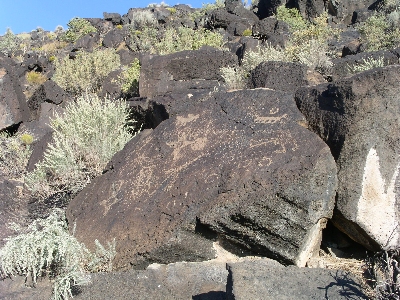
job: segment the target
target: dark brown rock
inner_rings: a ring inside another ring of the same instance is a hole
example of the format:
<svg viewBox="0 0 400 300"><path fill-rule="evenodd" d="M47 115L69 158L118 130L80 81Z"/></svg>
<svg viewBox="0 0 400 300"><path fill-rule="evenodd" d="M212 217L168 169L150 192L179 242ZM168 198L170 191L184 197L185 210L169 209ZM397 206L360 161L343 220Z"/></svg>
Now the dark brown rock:
<svg viewBox="0 0 400 300"><path fill-rule="evenodd" d="M330 218L332 214L336 184L336 167L329 150L323 142L312 133L297 123L305 121L288 93L259 89L216 94L206 101L186 112L164 121L153 130L144 132L127 144L123 151L114 157L105 174L97 178L72 200L67 211L69 224L76 224L76 237L92 249L95 239L99 239L102 243L115 237L117 242L116 268L125 268L129 265L140 266L152 261L171 262L184 259L203 260L212 256L209 242L197 234L199 227L218 233L221 238L264 255L268 255L288 263L304 265L312 251L318 246L321 230L326 218Z"/></svg>
<svg viewBox="0 0 400 300"><path fill-rule="evenodd" d="M150 98L158 95L162 95L175 90L179 90L183 92L189 89L204 89L213 90L218 84L217 80L222 80L220 73L220 67L233 66L238 64L237 58L233 53L212 48L203 48L196 51L184 51L167 55L159 56L146 56L141 59L141 70L139 86L140 96Z"/></svg>
<svg viewBox="0 0 400 300"><path fill-rule="evenodd" d="M379 68L348 77L331 84L323 84L315 87L301 88L296 92L296 101L299 108L307 118L309 128L318 134L329 146L337 162L339 183L337 197L336 210L333 220L334 224L353 239L371 250L398 246L400 231L398 224L399 220L399 178L400 150L399 125L398 118L400 111L400 92L398 82L400 78L400 65Z"/></svg>
<svg viewBox="0 0 400 300"><path fill-rule="evenodd" d="M298 87L305 85L309 85L309 82L307 78L308 71L308 67L304 65L297 63L284 62L276 61L270 61L262 63L255 68L250 74L249 83L249 88L258 88L262 87L271 89L291 92L295 92Z"/></svg>
<svg viewBox="0 0 400 300"><path fill-rule="evenodd" d="M9 58L0 56L0 130L19 123L29 121L29 109L27 105L25 96L22 91L21 84L14 71L15 67L15 63Z"/></svg>
<svg viewBox="0 0 400 300"><path fill-rule="evenodd" d="M30 98L27 103L30 110L31 116L30 120L37 120L40 118L41 108L41 104L45 102L52 103L59 106L62 102L64 107L70 98L61 87L59 87L53 80L48 80L39 87Z"/></svg>
<svg viewBox="0 0 400 300"><path fill-rule="evenodd" d="M115 28L107 33L104 37L102 43L104 47L111 48L116 48L123 42L125 37L124 30L117 28Z"/></svg>
<svg viewBox="0 0 400 300"><path fill-rule="evenodd" d="M248 261L233 263L228 263L227 268L229 272L227 287L227 299L234 300L260 299L271 300L280 299L284 300L295 299L303 300L318 299L333 299L337 300L352 299L369 299L362 291L360 282L355 276L344 271L312 268L298 268L294 266L285 267L273 261L265 259L266 260Z"/></svg>
<svg viewBox="0 0 400 300"><path fill-rule="evenodd" d="M92 284L82 288L82 292L74 298L79 299L135 299L139 300L170 299L203 299L224 300L227 277L226 263L220 262L184 263L169 264L167 265L152 265L146 270L135 270L110 274L102 273L92 275Z"/></svg>

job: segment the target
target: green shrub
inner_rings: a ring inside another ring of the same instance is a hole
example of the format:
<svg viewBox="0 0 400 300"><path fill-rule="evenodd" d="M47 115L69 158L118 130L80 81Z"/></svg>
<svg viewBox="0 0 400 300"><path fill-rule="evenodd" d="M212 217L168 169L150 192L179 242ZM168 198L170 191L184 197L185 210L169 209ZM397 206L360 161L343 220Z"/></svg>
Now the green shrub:
<svg viewBox="0 0 400 300"><path fill-rule="evenodd" d="M276 16L277 20L280 20L285 22L289 25L289 29L293 32L307 29L308 25L307 21L304 20L299 11L295 8L286 8L285 5L282 5L277 8Z"/></svg>
<svg viewBox="0 0 400 300"><path fill-rule="evenodd" d="M86 91L93 92L97 91L100 88L103 81L108 74L120 66L120 56L112 49L106 49L104 50L96 50L91 53L85 52L80 52L75 59L69 59L69 57L64 57L63 59L55 61L56 70L53 79L58 85L67 91L79 95Z"/></svg>
<svg viewBox="0 0 400 300"><path fill-rule="evenodd" d="M53 130L53 141L45 151L43 160L37 164L34 171L26 175L25 183L35 196L41 198L46 198L58 193L68 193L75 194L86 186L92 178L101 174L104 168L113 155L122 149L132 136L129 132L132 128L132 122L128 123L129 115L125 101L119 100L113 101L107 98L103 100L97 96L88 94L77 98L76 102L72 102L67 106L63 117L57 115L50 125Z"/></svg>
<svg viewBox="0 0 400 300"><path fill-rule="evenodd" d="M112 260L115 256L115 239L113 244L109 244L109 249L107 250L96 240L96 244L98 248L96 253L92 253L72 235L69 234L64 212L59 209L53 210L48 218L35 220L26 229L13 223L13 228L18 234L13 237L7 238L5 246L0 249L0 262L2 277L16 276L16 274L25 276L27 279L30 275L35 284L38 278L47 274L54 280L52 299L68 299L72 297L71 286L88 284L90 280L88 273L94 270L100 270L111 271L112 265Z"/></svg>
<svg viewBox="0 0 400 300"><path fill-rule="evenodd" d="M65 33L64 39L69 42L73 43L81 37L91 32L97 32L96 28L92 26L90 22L82 18L74 18L70 20L68 24L67 24L69 28L68 29Z"/></svg>
<svg viewBox="0 0 400 300"><path fill-rule="evenodd" d="M119 79L121 83L121 89L123 93L137 95L139 94L139 84L140 70L140 66L139 59L135 58L130 67L124 71Z"/></svg>
<svg viewBox="0 0 400 300"><path fill-rule="evenodd" d="M383 57L379 57L378 59L375 59L371 57L370 58L364 59L362 59L362 62L354 65L348 66L348 71L351 73L357 73L369 70L374 68L383 67L385 66Z"/></svg>
<svg viewBox="0 0 400 300"><path fill-rule="evenodd" d="M205 45L207 45L218 48L221 48L223 44L223 36L219 33L203 29L194 30L194 29L184 27L180 27L176 29L172 28L168 28L160 42L155 45L155 51L161 55L168 54L185 50L196 50Z"/></svg>
<svg viewBox="0 0 400 300"><path fill-rule="evenodd" d="M193 20L201 19L204 18L207 13L219 8L224 8L225 6L225 1L223 0L217 0L213 3L204 3L202 4L202 8L200 9L195 10L194 12L190 14L190 18Z"/></svg>
<svg viewBox="0 0 400 300"><path fill-rule="evenodd" d="M159 42L158 37L158 31L156 28L150 27L145 28L142 30L136 30L131 27L130 32L130 37L126 42L129 47L132 51L143 52L154 52L154 45L158 43Z"/></svg>
<svg viewBox="0 0 400 300"><path fill-rule="evenodd" d="M230 89L242 89L246 87L246 75L248 75L242 71L244 70L239 67L240 68L230 67L222 67L220 70L221 75L227 85Z"/></svg>
<svg viewBox="0 0 400 300"><path fill-rule="evenodd" d="M171 13L171 15L177 14L175 13L177 12L176 8L170 7L165 8Z"/></svg>
<svg viewBox="0 0 400 300"><path fill-rule="evenodd" d="M33 71L29 71L31 72L26 73L26 79L28 83L28 84L33 85L40 85L44 83L48 78L44 75L41 73Z"/></svg>
<svg viewBox="0 0 400 300"><path fill-rule="evenodd" d="M376 51L384 49L389 49L395 47L399 44L400 40L400 32L399 28L393 27L391 23L385 15L374 15L367 19L365 23L359 26L358 29L361 35L362 42L365 43L366 49L368 51Z"/></svg>
<svg viewBox="0 0 400 300"><path fill-rule="evenodd" d="M8 28L5 35L1 37L0 38L0 52L1 52L6 55L10 54L14 54L15 51L18 50L22 41L20 38L13 34L11 30Z"/></svg>
<svg viewBox="0 0 400 300"><path fill-rule="evenodd" d="M18 133L12 136L6 133L0 133L0 174L7 177L12 178L17 178L22 177L25 172L26 167L28 163L29 158L32 152L30 146L35 138L31 134L27 133Z"/></svg>
<svg viewBox="0 0 400 300"><path fill-rule="evenodd" d="M251 36L252 34L252 30L250 29L245 29L242 34L242 36Z"/></svg>
<svg viewBox="0 0 400 300"><path fill-rule="evenodd" d="M118 29L123 29L123 25L119 24L115 27Z"/></svg>

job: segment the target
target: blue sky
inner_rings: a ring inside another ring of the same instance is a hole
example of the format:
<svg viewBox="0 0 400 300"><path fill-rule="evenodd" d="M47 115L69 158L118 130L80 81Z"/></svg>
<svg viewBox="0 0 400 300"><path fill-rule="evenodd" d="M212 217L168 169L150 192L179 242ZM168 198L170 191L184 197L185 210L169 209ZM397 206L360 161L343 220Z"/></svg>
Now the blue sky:
<svg viewBox="0 0 400 300"><path fill-rule="evenodd" d="M122 15L126 13L130 8L137 7L145 7L151 3L159 3L162 1L142 0L129 1L127 0L79 0L63 0L59 1L55 0L41 0L43 1L29 0L24 1L18 0L0 0L0 35L4 34L7 28L11 28L14 33L29 32L39 27L52 32L58 24L67 29L66 25L71 18L76 17L103 18L103 12L116 12ZM201 7L203 3L216 2L213 0L187 0L187 2L172 0L163 1L171 6L179 3L184 4L189 4L193 7Z"/></svg>

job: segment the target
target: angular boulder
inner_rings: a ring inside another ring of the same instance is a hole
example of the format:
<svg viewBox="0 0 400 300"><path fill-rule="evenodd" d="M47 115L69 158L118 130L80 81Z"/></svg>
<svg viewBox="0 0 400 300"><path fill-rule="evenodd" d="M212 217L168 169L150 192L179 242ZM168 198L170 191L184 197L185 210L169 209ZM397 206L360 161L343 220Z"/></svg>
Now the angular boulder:
<svg viewBox="0 0 400 300"><path fill-rule="evenodd" d="M319 73L309 70L307 66L299 63L276 61L267 61L269 62L264 62L259 65L250 73L249 84L249 88L253 89L261 87L290 92L294 92L301 86L308 85L312 85L325 82L324 78Z"/></svg>
<svg viewBox="0 0 400 300"><path fill-rule="evenodd" d="M220 67L237 66L238 62L237 56L230 52L218 50L210 47L206 47L195 51L184 51L167 55L157 56L146 56L141 59L141 70L139 86L140 96L150 98L159 95L163 95L169 92L178 90L183 91L190 89L206 89L211 90L219 85L218 80L222 80L220 73Z"/></svg>
<svg viewBox="0 0 400 300"><path fill-rule="evenodd" d="M0 131L10 126L23 122L27 122L29 119L29 109L27 105L25 96L23 93L20 82L14 71L16 66L12 59L6 57L0 56Z"/></svg>
<svg viewBox="0 0 400 300"><path fill-rule="evenodd" d="M98 177L72 200L68 206L67 215L70 224L76 223L76 237L92 249L96 238L102 243L115 238L117 247L116 268L125 268L131 265L140 267L151 262L167 263L182 260L203 260L214 256L210 242L197 233L213 236L231 243L237 249L249 249L262 255L273 257L286 263L304 265L314 250L319 247L321 231L327 219L332 216L336 186L336 166L328 147L316 135L300 125L304 120L290 94L271 90L258 89L214 94L207 101L201 102L190 110L164 121L153 130L145 131L126 145L125 149L114 157L106 173Z"/></svg>
<svg viewBox="0 0 400 300"><path fill-rule="evenodd" d="M226 299L233 300L262 299L269 300L282 299L296 299L300 300L321 299L339 300L352 299L369 299L363 292L359 279L345 271L311 268L298 268L294 266L285 267L271 260L264 259L264 260L236 262L227 264L227 268L229 272Z"/></svg>
<svg viewBox="0 0 400 300"><path fill-rule="evenodd" d="M333 220L335 225L353 239L371 250L385 249L399 246L400 229L399 224L399 197L400 137L400 125L399 121L400 105L400 88L398 84L400 77L400 65L378 68L345 78L334 83L300 88L296 94L296 101L299 108L307 118L309 128L318 134L329 146L337 162L339 183L337 197L336 210Z"/></svg>

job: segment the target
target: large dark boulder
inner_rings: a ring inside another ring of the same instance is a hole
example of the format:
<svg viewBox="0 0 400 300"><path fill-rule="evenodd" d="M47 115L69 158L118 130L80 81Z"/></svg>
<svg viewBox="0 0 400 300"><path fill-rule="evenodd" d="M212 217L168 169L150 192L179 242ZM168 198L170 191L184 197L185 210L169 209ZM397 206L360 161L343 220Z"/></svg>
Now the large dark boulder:
<svg viewBox="0 0 400 300"><path fill-rule="evenodd" d="M41 110L41 104L45 102L51 103L56 105L60 105L62 103L64 107L70 99L71 99L69 95L60 87L52 80L48 80L38 87L34 93L30 98L27 103L30 110L31 116L31 120L38 120L40 116Z"/></svg>
<svg viewBox="0 0 400 300"><path fill-rule="evenodd" d="M269 44L275 47L278 46L283 48L288 40L290 35L288 26L284 21L279 21L273 17L269 17L258 21L254 25L252 29L252 34L257 37L263 40L267 40Z"/></svg>
<svg viewBox="0 0 400 300"><path fill-rule="evenodd" d="M125 37L125 33L123 29L115 28L107 33L104 37L102 43L104 47L111 48L116 48L123 42L124 42Z"/></svg>
<svg viewBox="0 0 400 300"><path fill-rule="evenodd" d="M25 96L23 93L19 79L15 73L16 64L14 63L12 59L6 57L0 56L0 131L6 128L29 120L29 109L27 105Z"/></svg>
<svg viewBox="0 0 400 300"><path fill-rule="evenodd" d="M111 21L114 25L118 25L122 23L122 19L120 14L118 13L111 13L103 12L103 18L107 21Z"/></svg>
<svg viewBox="0 0 400 300"><path fill-rule="evenodd" d="M141 71L139 85L140 96L145 97L152 97L176 90L186 91L189 89L206 89L211 90L218 85L218 80L222 80L220 73L220 67L235 66L239 63L235 54L227 51L223 51L209 47L205 47L195 51L184 51L167 55L157 56L144 56L141 60Z"/></svg>
<svg viewBox="0 0 400 300"><path fill-rule="evenodd" d="M385 249L399 246L399 197L400 193L398 188L400 159L399 117L400 109L400 88L398 84L400 77L400 66L396 65L370 70L338 81L334 83L300 88L296 94L296 101L299 108L307 118L309 128L318 134L329 146L337 162L339 183L337 195L336 211L333 220L334 224L353 239L371 250Z"/></svg>
<svg viewBox="0 0 400 300"><path fill-rule="evenodd" d="M314 250L319 247L321 232L327 219L332 216L336 183L336 166L328 148L317 136L300 125L304 120L290 94L262 89L215 94L188 111L162 122L153 130L144 132L127 144L123 151L114 157L105 174L97 178L70 202L67 212L69 224L76 224L76 237L92 249L96 238L103 243L115 237L117 246L116 268L125 268L131 265L140 267L151 262L170 262L182 260L203 260L214 256L209 241L197 233L202 232L212 236L217 233L220 238L237 249L250 249L259 254L273 257L287 263L304 265Z"/></svg>
<svg viewBox="0 0 400 300"><path fill-rule="evenodd" d="M77 40L73 46L74 51L78 50L93 51L93 49L97 48L100 43L100 37L99 33L95 32L91 32L81 37Z"/></svg>
<svg viewBox="0 0 400 300"><path fill-rule="evenodd" d="M310 71L307 66L297 63L274 61L270 61L259 64L250 74L249 83L249 88L258 88L263 87L278 90L292 92L294 93L300 86L317 84L323 82L323 78L319 78L319 82L314 80L316 76L312 77L312 73L316 73Z"/></svg>
<svg viewBox="0 0 400 300"><path fill-rule="evenodd" d="M246 261L226 264L229 272L226 299L233 300L262 299L269 300L282 299L296 299L300 300L321 299L343 300L348 299L368 299L368 297L363 293L359 279L355 276L345 271L313 268L298 268L294 266L285 267L276 263L277 262L265 259L264 260Z"/></svg>

